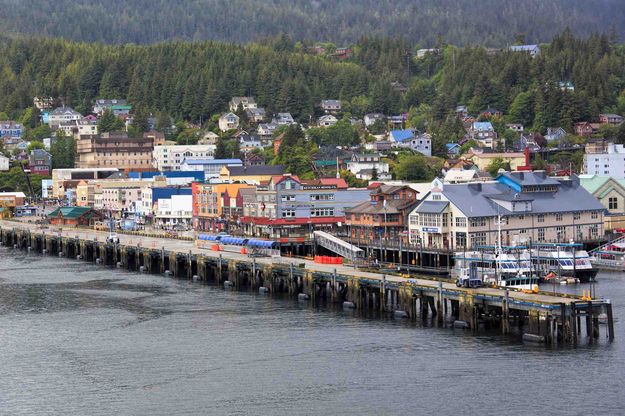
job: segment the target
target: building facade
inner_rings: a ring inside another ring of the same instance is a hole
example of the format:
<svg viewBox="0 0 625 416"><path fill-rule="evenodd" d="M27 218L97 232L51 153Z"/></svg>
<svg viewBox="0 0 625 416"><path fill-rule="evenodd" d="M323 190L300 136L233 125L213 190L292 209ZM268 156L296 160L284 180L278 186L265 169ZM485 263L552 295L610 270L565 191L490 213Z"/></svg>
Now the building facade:
<svg viewBox="0 0 625 416"><path fill-rule="evenodd" d="M103 133L99 135L89 135L81 136L76 142L76 168L116 168L123 171L148 171L153 169L152 165L154 145L154 140L150 137L131 138L125 133Z"/></svg>
<svg viewBox="0 0 625 416"><path fill-rule="evenodd" d="M584 156L584 173L590 175L609 176L615 179L625 179L625 148L622 144L618 144L603 142L596 142L586 147L586 152Z"/></svg>
<svg viewBox="0 0 625 416"><path fill-rule="evenodd" d="M595 240L602 236L604 207L580 185L579 179L575 176L570 179L557 179L548 177L544 171L501 173L495 181L458 184L444 184L438 179L433 180L431 191L410 214L409 223L410 243L424 247L440 249L461 250L496 244L499 227L503 245L526 244L531 241L539 243Z"/></svg>
<svg viewBox="0 0 625 416"><path fill-rule="evenodd" d="M213 158L216 149L216 145L163 145L159 146L155 146L153 152L153 166L160 171L181 171L183 164L186 158L198 158L209 159Z"/></svg>

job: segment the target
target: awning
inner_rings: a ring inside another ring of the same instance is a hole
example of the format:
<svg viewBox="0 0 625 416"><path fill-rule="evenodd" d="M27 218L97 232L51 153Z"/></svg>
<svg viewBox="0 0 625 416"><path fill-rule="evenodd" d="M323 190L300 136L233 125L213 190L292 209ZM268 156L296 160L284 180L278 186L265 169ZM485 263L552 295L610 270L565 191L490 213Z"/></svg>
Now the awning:
<svg viewBox="0 0 625 416"><path fill-rule="evenodd" d="M274 241L264 240L259 240L251 239L247 241L247 247L264 248L272 248L275 243Z"/></svg>

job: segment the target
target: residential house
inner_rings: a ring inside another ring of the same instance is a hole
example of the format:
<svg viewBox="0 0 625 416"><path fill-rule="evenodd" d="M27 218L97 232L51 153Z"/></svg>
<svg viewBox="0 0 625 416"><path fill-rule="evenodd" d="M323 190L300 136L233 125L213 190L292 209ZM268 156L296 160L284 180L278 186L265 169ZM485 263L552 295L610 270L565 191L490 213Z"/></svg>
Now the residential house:
<svg viewBox="0 0 625 416"><path fill-rule="evenodd" d="M418 136L414 130L409 129L407 130L394 130L389 133L390 140L394 147L407 148L420 153L426 156L431 156L432 149L431 146L431 137L427 134L419 134Z"/></svg>
<svg viewBox="0 0 625 416"><path fill-rule="evenodd" d="M337 113L341 111L341 101L339 100L335 100L331 99L329 100L322 100L321 103L321 109L326 113L336 114Z"/></svg>
<svg viewBox="0 0 625 416"><path fill-rule="evenodd" d="M393 130L403 130L406 119L403 115L392 115L387 118L387 120L389 127Z"/></svg>
<svg viewBox="0 0 625 416"><path fill-rule="evenodd" d="M493 149L497 146L497 134L491 122L477 122L473 122L473 123L469 132L469 137L477 142L481 147Z"/></svg>
<svg viewBox="0 0 625 416"><path fill-rule="evenodd" d="M458 143L448 143L446 144L447 154L450 156L456 156L460 154L461 150L461 145Z"/></svg>
<svg viewBox="0 0 625 416"><path fill-rule="evenodd" d="M558 142L566 137L567 134L565 130L561 127L551 127L547 129L547 133L544 137L547 142L551 142L558 141Z"/></svg>
<svg viewBox="0 0 625 416"><path fill-rule="evenodd" d="M249 121L253 123L261 123L264 119L266 115L265 109L260 107L256 108L249 108L245 110L247 116Z"/></svg>
<svg viewBox="0 0 625 416"><path fill-rule="evenodd" d="M480 113L482 117L488 117L486 118L495 117L501 117L503 116L503 112L495 108L493 108L489 107Z"/></svg>
<svg viewBox="0 0 625 416"><path fill-rule="evenodd" d="M216 149L216 145L163 145L159 146L154 146L152 165L159 171L181 171L185 159L192 158L213 158Z"/></svg>
<svg viewBox="0 0 625 416"><path fill-rule="evenodd" d="M291 114L287 112L285 113L278 113L275 118L277 125L291 125L295 124L295 122Z"/></svg>
<svg viewBox="0 0 625 416"><path fill-rule="evenodd" d="M624 120L623 116L615 114L600 114L599 116L600 124L605 124L620 125L623 121Z"/></svg>
<svg viewBox="0 0 625 416"><path fill-rule="evenodd" d="M0 121L0 137L4 138L7 137L11 138L20 139L22 135L23 129L22 125L14 121Z"/></svg>
<svg viewBox="0 0 625 416"><path fill-rule="evenodd" d="M330 114L326 114L326 115L321 116L318 121L318 125L321 127L330 127L335 125L338 121L338 120L334 115Z"/></svg>
<svg viewBox="0 0 625 416"><path fill-rule="evenodd" d="M522 133L524 131L524 127L522 124L516 123L508 123L510 124L506 124L506 128L513 131L518 133Z"/></svg>
<svg viewBox="0 0 625 416"><path fill-rule="evenodd" d="M272 165L246 166L238 166L225 166L221 169L219 177L222 181L235 182L239 182L257 185L270 179L274 176L284 174L284 165Z"/></svg>
<svg viewBox="0 0 625 416"><path fill-rule="evenodd" d="M507 152L503 153L491 152L493 153L485 152L481 152L477 149L472 148L464 157L466 160L471 162L481 171L486 171L494 159L501 159L505 163L509 163L511 170L516 170L521 166L525 166L526 161L524 153L520 152Z"/></svg>
<svg viewBox="0 0 625 416"><path fill-rule="evenodd" d="M115 116L124 116L129 114L132 108L132 106L123 99L97 99L93 108L93 113L99 116L107 110L112 111Z"/></svg>
<svg viewBox="0 0 625 416"><path fill-rule="evenodd" d="M265 161L264 157L256 153L250 152L248 152L243 155L244 156L243 161L244 166L255 166L264 165Z"/></svg>
<svg viewBox="0 0 625 416"><path fill-rule="evenodd" d="M540 49L539 45L535 44L528 44L526 45L513 45L509 47L510 51L527 53L532 57L534 57L540 54Z"/></svg>
<svg viewBox="0 0 625 416"><path fill-rule="evenodd" d="M436 48L425 48L423 49L418 49L417 52L416 57L420 59L420 58L424 58L426 56L430 54L438 54L440 51L440 49Z"/></svg>
<svg viewBox="0 0 625 416"><path fill-rule="evenodd" d="M466 118L468 115L468 109L466 105L460 105L456 107L455 112L458 117L462 119Z"/></svg>
<svg viewBox="0 0 625 416"><path fill-rule="evenodd" d="M201 158L186 158L182 165L182 171L199 171L204 172L205 180L209 180L214 178L218 178L223 168L229 166L243 166L243 163L241 159L223 159Z"/></svg>
<svg viewBox="0 0 625 416"><path fill-rule="evenodd" d="M244 152L248 152L257 149L262 149L263 146L261 141L260 136L247 134L239 135L238 141L239 141L240 150Z"/></svg>
<svg viewBox="0 0 625 416"><path fill-rule="evenodd" d="M239 128L239 117L232 112L224 114L219 118L218 123L219 129L224 132L235 129Z"/></svg>
<svg viewBox="0 0 625 416"><path fill-rule="evenodd" d="M1 154L0 155L0 171L7 171L10 169L9 158Z"/></svg>
<svg viewBox="0 0 625 416"><path fill-rule="evenodd" d="M254 97L232 97L229 104L229 108L231 112L236 112L239 108L243 110L253 109L257 108L257 104Z"/></svg>
<svg viewBox="0 0 625 416"><path fill-rule="evenodd" d="M39 110L48 110L53 108L54 103L54 99L51 97L34 97L33 100L33 105Z"/></svg>
<svg viewBox="0 0 625 416"><path fill-rule="evenodd" d="M518 141L515 144L515 150L522 153L525 149L529 149L532 152L536 152L540 151L541 147L537 141L537 136L533 133L526 134L522 134Z"/></svg>
<svg viewBox="0 0 625 416"><path fill-rule="evenodd" d="M273 120L271 123L262 123L258 125L257 133L260 137L260 138L263 143L263 147L271 143L273 137L273 133L278 126L277 121Z"/></svg>
<svg viewBox="0 0 625 416"><path fill-rule="evenodd" d="M501 238L504 245L527 244L531 241L544 243L589 240L596 240L602 236L603 216L604 207L580 185L579 178L559 179L548 177L544 171L501 173L494 181L473 183L445 184L438 179L433 180L431 191L409 216L409 233L411 243L430 248L444 248L458 251L486 245L495 245L498 240L498 230L497 219L501 218Z"/></svg>
<svg viewBox="0 0 625 416"><path fill-rule="evenodd" d="M365 150L375 152L382 152L387 151L392 149L393 143L389 140L376 140L374 141L365 143L364 148L365 146Z"/></svg>
<svg viewBox="0 0 625 416"><path fill-rule="evenodd" d="M46 151L42 149L34 149L30 151L29 160L29 168L31 173L35 174L44 175L48 176L51 172L52 166L52 158L51 154Z"/></svg>
<svg viewBox="0 0 625 416"><path fill-rule="evenodd" d="M56 130L60 124L64 122L77 121L81 119L82 115L69 107L59 107L54 110L48 114L48 124L52 130Z"/></svg>
<svg viewBox="0 0 625 416"><path fill-rule="evenodd" d="M561 91L566 92L574 92L575 88L573 83L570 81L559 81L558 83L558 87Z"/></svg>
<svg viewBox="0 0 625 416"><path fill-rule="evenodd" d="M589 137L590 136L598 130L590 123L588 122L577 122L579 123L575 123L574 128L575 134L579 136L585 137Z"/></svg>
<svg viewBox="0 0 625 416"><path fill-rule="evenodd" d="M408 215L418 203L418 192L407 185L388 185L376 184L370 191L369 199L345 210L346 221L349 231L349 237L354 241L377 246L396 245L400 240L404 243L408 243L405 233Z"/></svg>
<svg viewBox="0 0 625 416"><path fill-rule="evenodd" d="M347 165L347 169L359 179L368 180L376 179L385 180L391 179L389 164L381 160L381 155L374 153L372 154L353 154L351 160Z"/></svg>
<svg viewBox="0 0 625 416"><path fill-rule="evenodd" d="M334 58L338 60L346 60L351 58L353 53L351 48L346 47L342 47L340 48L336 48L335 52L331 55Z"/></svg>
<svg viewBox="0 0 625 416"><path fill-rule="evenodd" d="M378 121L384 121L387 119L386 118L383 114L379 113L369 113L364 115L364 123L366 127L370 127Z"/></svg>

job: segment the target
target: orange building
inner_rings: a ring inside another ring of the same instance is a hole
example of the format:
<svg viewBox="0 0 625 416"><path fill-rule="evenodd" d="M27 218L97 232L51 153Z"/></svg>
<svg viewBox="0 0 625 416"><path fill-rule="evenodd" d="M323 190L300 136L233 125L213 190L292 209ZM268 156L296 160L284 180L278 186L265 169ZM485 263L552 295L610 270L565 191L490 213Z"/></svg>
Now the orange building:
<svg viewBox="0 0 625 416"><path fill-rule="evenodd" d="M232 217L237 215L238 198L240 198L239 193L240 189L255 188L255 186L244 183L196 183L192 183L193 205L193 217L194 229L199 231L220 232L225 230L229 221L237 219Z"/></svg>

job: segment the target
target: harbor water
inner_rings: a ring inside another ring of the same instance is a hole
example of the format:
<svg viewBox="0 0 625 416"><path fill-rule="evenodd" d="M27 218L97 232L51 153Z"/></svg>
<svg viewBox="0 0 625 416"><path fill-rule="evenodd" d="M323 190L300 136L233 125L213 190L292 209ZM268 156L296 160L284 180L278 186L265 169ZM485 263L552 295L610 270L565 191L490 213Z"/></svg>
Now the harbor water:
<svg viewBox="0 0 625 416"><path fill-rule="evenodd" d="M578 348L552 348L524 343L518 338L417 324L401 320L359 317L356 310L343 311L328 307L311 308L310 304L248 292L233 292L200 283L151 275L142 275L63 258L45 257L0 247L0 415L392 415L397 414L482 415L622 415L625 408L625 331L625 274L600 273L593 290L614 303L615 342L607 343L603 327L599 342L588 346L583 333ZM544 285L543 290L583 292L590 289L589 285L560 286Z"/></svg>

